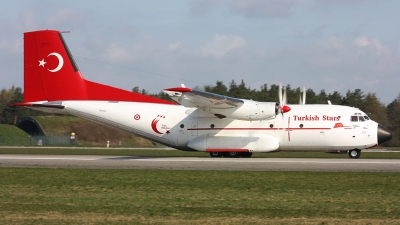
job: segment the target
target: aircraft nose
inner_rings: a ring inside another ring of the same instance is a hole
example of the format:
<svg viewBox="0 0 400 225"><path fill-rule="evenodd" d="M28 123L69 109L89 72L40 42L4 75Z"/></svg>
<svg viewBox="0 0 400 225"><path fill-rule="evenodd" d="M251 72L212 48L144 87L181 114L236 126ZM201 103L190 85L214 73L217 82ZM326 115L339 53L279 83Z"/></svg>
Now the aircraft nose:
<svg viewBox="0 0 400 225"><path fill-rule="evenodd" d="M392 138L392 134L390 130L379 124L378 125L377 135L378 139L378 145L380 145L380 144L390 140Z"/></svg>

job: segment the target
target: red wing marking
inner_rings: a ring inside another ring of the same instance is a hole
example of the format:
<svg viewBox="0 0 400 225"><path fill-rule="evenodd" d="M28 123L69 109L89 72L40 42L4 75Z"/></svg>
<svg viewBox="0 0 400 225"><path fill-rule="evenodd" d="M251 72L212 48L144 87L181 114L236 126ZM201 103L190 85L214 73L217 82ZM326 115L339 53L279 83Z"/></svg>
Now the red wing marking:
<svg viewBox="0 0 400 225"><path fill-rule="evenodd" d="M184 87L174 87L176 88L171 88L163 89L167 91L183 92L191 92L192 90L192 89Z"/></svg>

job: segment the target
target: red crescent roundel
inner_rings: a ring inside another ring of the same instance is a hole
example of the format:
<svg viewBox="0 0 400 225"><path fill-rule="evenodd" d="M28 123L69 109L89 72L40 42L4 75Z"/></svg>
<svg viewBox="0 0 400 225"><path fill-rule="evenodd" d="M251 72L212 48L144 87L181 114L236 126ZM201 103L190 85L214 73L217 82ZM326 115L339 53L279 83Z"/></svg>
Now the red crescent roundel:
<svg viewBox="0 0 400 225"><path fill-rule="evenodd" d="M159 131L158 131L157 127L156 127L159 120L160 119L157 118L153 119L153 120L151 124L151 128L152 126L153 131L159 134L164 134L162 133Z"/></svg>
<svg viewBox="0 0 400 225"><path fill-rule="evenodd" d="M137 113L134 117L135 120L139 120L140 119L140 115L138 114Z"/></svg>

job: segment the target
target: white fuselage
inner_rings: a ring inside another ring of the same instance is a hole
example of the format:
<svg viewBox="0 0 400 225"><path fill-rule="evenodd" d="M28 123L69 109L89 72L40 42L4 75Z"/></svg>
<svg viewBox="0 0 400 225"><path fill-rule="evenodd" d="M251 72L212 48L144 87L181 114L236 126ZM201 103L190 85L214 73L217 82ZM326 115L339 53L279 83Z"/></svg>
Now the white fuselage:
<svg viewBox="0 0 400 225"><path fill-rule="evenodd" d="M63 108L62 113L70 114L91 120L133 133L148 139L182 150L193 150L204 151L216 148L247 149L252 152L266 152L280 150L303 151L323 151L361 149L377 146L377 123L365 117L365 121L351 121L351 116L364 117L364 113L358 109L346 106L332 105L290 105L291 111L287 113L277 115L275 118L267 120L246 121L227 118L220 119L212 114L204 112L197 108L190 108L178 105L130 102L84 101L62 101ZM60 109L52 110L47 109L43 111L60 113Z"/></svg>

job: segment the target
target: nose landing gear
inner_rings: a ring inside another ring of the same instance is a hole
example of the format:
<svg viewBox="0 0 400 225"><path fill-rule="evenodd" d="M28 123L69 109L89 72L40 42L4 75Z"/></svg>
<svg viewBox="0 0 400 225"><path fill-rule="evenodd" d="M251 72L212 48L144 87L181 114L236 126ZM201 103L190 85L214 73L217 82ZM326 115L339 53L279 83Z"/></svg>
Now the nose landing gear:
<svg viewBox="0 0 400 225"><path fill-rule="evenodd" d="M349 150L348 153L350 158L355 159L359 158L361 154L361 150L357 149L352 149L354 150Z"/></svg>

